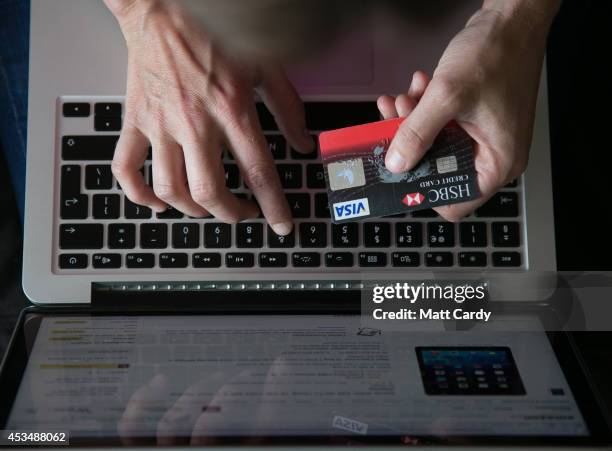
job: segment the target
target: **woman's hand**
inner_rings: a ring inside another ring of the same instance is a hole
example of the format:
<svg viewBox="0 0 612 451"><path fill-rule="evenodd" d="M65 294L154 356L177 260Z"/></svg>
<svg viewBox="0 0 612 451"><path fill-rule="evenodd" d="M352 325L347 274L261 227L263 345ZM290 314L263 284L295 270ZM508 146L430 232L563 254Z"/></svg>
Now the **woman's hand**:
<svg viewBox="0 0 612 451"><path fill-rule="evenodd" d="M431 79L421 71L415 73L409 91L397 97L383 96L378 99L379 109L385 118L406 116L387 153L386 166L393 173L411 170L431 146L436 136L447 123L454 119L475 141L475 165L481 197L477 200L435 208L442 217L450 221L458 221L487 200L500 188L520 175L526 168L531 140L536 100L548 29L558 6L556 0L489 0L468 22L466 27L449 43Z"/></svg>
<svg viewBox="0 0 612 451"><path fill-rule="evenodd" d="M131 201L162 211L169 205L192 217L202 217L210 214L225 222L233 223L258 216L259 210L255 202L235 197L226 186L222 161L222 148L229 146L246 183L257 199L264 216L277 234L286 235L292 231L292 217L274 163L261 130L254 104L254 90L258 91L291 145L299 151L306 152L313 150L314 143L306 131L303 106L295 90L279 67L273 64L255 64L223 52L197 23L193 23L178 2L168 0L104 0L118 20L128 47L128 76L123 127L112 165L114 175ZM153 156L153 190L146 184L140 170L145 161L150 143Z"/></svg>

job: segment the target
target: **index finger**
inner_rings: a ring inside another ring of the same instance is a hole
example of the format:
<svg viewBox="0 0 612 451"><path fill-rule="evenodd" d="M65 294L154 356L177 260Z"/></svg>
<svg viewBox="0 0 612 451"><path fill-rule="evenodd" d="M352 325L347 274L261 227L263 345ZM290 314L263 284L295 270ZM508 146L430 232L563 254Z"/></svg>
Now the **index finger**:
<svg viewBox="0 0 612 451"><path fill-rule="evenodd" d="M264 216L276 234L281 235L289 235L293 227L293 223L290 210L286 200L276 167L269 151L258 120L254 104L250 104L244 114L225 126L226 135L233 150L234 157L247 184L257 199Z"/></svg>

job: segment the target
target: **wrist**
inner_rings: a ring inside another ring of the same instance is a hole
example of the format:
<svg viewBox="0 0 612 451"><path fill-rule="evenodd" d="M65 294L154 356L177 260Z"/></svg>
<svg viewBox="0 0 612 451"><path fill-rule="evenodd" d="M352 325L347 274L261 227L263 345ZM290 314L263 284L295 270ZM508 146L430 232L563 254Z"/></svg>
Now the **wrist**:
<svg viewBox="0 0 612 451"><path fill-rule="evenodd" d="M107 7L116 19L124 32L125 32L126 25L133 22L146 14L155 6L158 1L156 0L103 0Z"/></svg>

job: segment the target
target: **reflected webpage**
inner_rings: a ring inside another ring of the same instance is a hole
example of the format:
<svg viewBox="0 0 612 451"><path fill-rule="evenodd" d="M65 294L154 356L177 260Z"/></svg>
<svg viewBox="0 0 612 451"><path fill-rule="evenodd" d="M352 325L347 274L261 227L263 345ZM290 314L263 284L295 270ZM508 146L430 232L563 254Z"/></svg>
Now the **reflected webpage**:
<svg viewBox="0 0 612 451"><path fill-rule="evenodd" d="M69 430L73 437L157 436L336 435L424 435L437 436L588 435L588 430L546 335L538 332L387 332L361 326L359 316L120 316L91 317L62 316L43 318L6 429L39 430Z"/></svg>

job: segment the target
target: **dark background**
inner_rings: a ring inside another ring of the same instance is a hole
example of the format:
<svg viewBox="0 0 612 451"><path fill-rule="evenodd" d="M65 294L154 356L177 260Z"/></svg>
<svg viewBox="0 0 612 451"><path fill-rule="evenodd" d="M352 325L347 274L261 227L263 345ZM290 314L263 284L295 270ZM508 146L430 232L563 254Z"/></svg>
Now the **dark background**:
<svg viewBox="0 0 612 451"><path fill-rule="evenodd" d="M610 72L604 68L610 66L610 13L612 9L609 1L587 0L565 0L550 32L547 57L548 69L551 140L551 154L553 174L555 225L558 269L562 271L589 270L612 270L612 265L612 149L610 136L612 91ZM612 361L612 333L594 332L574 334L609 409L612 409L612 389L610 365ZM601 302L612 302L612 299L602 299Z"/></svg>
<svg viewBox="0 0 612 451"><path fill-rule="evenodd" d="M612 270L612 153L611 119L612 83L609 70L611 53L609 45L611 41L610 6L608 1L568 0L563 3L551 31L547 58L549 82L550 112L555 221L558 269L563 271L584 270ZM5 161L0 157L0 356L3 354L18 313L28 302L21 289L21 229ZM612 407L612 387L609 367L612 362L612 334L591 332L574 334L604 398ZM611 298L601 302L612 302Z"/></svg>

